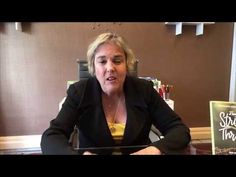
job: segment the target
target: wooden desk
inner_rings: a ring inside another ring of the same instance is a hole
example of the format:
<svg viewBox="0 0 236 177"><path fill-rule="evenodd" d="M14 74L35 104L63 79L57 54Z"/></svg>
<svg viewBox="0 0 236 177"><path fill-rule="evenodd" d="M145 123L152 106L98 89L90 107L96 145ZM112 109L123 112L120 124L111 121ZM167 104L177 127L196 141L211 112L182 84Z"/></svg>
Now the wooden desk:
<svg viewBox="0 0 236 177"><path fill-rule="evenodd" d="M189 155L212 155L212 145L210 141L205 141L207 142L192 142L188 147L186 150L186 154Z"/></svg>
<svg viewBox="0 0 236 177"><path fill-rule="evenodd" d="M41 140L41 135L24 135L22 136L6 136L0 137L0 154L37 154L41 154L40 142Z"/></svg>
<svg viewBox="0 0 236 177"><path fill-rule="evenodd" d="M40 148L19 148L17 149L3 149L5 150L1 149L0 151L0 155L41 155L42 153Z"/></svg>

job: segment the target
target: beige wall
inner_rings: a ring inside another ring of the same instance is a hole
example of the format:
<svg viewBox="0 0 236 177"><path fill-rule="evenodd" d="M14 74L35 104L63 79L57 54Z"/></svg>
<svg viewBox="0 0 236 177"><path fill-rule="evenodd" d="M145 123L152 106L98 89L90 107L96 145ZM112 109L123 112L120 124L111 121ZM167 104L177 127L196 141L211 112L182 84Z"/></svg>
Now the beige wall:
<svg viewBox="0 0 236 177"><path fill-rule="evenodd" d="M86 50L89 43L94 37L102 32L109 31L116 32L125 37L139 60L138 70L139 76L151 76L156 77L164 83L173 85L174 87L171 98L175 100L175 110L181 116L188 126L193 127L206 127L210 125L209 112L209 100L228 100L233 32L233 23L216 23L212 25L205 26L203 36L195 36L195 26L183 26L183 34L175 37L175 30L174 26L167 26L163 22L159 23L22 23L23 32L17 31L15 29L14 23L0 23L0 136L40 134L49 126L49 121L57 116L58 108L58 104L65 95L67 80L77 80L77 69L76 58L86 58Z"/></svg>

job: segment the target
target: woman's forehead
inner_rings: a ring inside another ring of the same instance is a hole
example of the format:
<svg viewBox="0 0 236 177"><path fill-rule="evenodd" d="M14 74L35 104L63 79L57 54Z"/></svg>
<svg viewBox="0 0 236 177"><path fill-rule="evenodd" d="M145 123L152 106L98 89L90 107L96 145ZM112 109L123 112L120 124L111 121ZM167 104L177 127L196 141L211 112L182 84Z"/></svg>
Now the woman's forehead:
<svg viewBox="0 0 236 177"><path fill-rule="evenodd" d="M101 55L116 54L120 54L124 55L124 51L121 47L114 43L109 42L107 43L101 44L97 49L95 53L95 57L97 55Z"/></svg>

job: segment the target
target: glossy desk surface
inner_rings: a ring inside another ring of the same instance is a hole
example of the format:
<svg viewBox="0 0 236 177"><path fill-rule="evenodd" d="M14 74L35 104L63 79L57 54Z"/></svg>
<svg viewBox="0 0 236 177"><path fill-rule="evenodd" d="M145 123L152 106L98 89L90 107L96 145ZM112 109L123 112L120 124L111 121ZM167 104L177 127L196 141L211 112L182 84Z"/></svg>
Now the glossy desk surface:
<svg viewBox="0 0 236 177"><path fill-rule="evenodd" d="M187 147L186 151L186 154L191 155L212 155L212 146L211 141L207 140L209 141L202 141L194 142L194 141L190 143L191 144Z"/></svg>

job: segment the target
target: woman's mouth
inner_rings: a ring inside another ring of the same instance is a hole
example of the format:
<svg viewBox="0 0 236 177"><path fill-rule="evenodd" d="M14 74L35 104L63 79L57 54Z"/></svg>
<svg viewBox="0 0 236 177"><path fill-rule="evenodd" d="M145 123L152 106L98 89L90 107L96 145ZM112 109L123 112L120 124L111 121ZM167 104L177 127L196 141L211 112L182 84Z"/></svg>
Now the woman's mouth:
<svg viewBox="0 0 236 177"><path fill-rule="evenodd" d="M116 80L116 77L112 76L109 77L105 80L110 81Z"/></svg>
<svg viewBox="0 0 236 177"><path fill-rule="evenodd" d="M105 80L109 82L107 83L113 83L117 81L117 78L113 76L111 76L109 77Z"/></svg>

